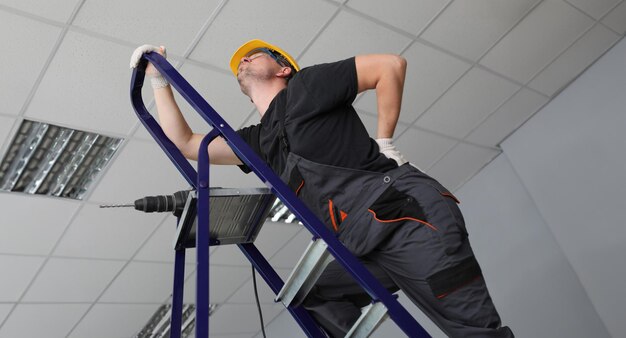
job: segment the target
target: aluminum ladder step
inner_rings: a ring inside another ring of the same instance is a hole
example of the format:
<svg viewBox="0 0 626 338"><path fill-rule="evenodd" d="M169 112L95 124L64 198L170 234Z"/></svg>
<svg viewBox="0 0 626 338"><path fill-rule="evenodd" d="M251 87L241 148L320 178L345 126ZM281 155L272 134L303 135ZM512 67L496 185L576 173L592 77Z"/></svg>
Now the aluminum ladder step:
<svg viewBox="0 0 626 338"><path fill-rule="evenodd" d="M375 302L362 309L362 314L352 327L350 331L346 334L345 338L364 338L369 337L372 332L388 317L387 309L382 302Z"/></svg>
<svg viewBox="0 0 626 338"><path fill-rule="evenodd" d="M285 307L294 306L299 305L310 291L323 272L326 267L334 258L327 250L328 245L322 239L314 239L308 246L304 253L301 257L285 283L283 287L277 295L275 301L283 303Z"/></svg>

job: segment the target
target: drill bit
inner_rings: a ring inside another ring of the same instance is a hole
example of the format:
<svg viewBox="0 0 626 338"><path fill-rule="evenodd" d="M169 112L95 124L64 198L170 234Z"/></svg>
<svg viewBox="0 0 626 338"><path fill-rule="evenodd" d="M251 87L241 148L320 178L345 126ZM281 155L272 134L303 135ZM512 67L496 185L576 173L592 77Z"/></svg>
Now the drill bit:
<svg viewBox="0 0 626 338"><path fill-rule="evenodd" d="M103 208L111 208L128 207L135 207L135 205L133 204L116 204L114 205L101 205L98 207Z"/></svg>

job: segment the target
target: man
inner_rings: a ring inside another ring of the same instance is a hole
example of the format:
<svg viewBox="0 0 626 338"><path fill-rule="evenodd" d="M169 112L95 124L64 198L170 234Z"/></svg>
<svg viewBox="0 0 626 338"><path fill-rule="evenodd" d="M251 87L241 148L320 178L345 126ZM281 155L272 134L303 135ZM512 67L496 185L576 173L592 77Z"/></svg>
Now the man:
<svg viewBox="0 0 626 338"><path fill-rule="evenodd" d="M261 40L252 40L240 47L231 58L230 67L245 95L249 97L262 116L259 124L241 129L238 133L296 193L303 201L339 238L346 247L391 291L401 290L450 337L514 337L510 329L502 326L469 243L464 222L455 197L435 180L409 164L391 143L400 111L407 62L398 55L361 55L338 62L318 65L300 70L295 60L282 49ZM337 263L331 263L303 304L332 337L343 337L360 315L360 308L369 302L367 295ZM164 131L187 158L195 159L203 135L194 134L184 120L174 100L170 86L150 64L146 72L151 76L159 118ZM357 94L367 90L376 90L378 114L377 141L370 138L352 105ZM244 171L249 172L222 138L216 138L208 147L211 163L239 165ZM136 65L142 53L149 51L165 52L164 47L143 46L135 50L130 66Z"/></svg>

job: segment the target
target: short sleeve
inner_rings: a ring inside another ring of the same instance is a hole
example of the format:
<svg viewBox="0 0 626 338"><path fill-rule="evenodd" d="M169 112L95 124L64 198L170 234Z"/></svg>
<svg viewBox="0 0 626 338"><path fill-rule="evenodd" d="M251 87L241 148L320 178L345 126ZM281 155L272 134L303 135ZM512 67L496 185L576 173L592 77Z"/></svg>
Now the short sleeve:
<svg viewBox="0 0 626 338"><path fill-rule="evenodd" d="M260 133L261 125L257 124L239 129L236 132L252 149L256 154L262 157L262 154L260 146ZM246 164L238 165L238 166L243 172L247 174L252 171Z"/></svg>

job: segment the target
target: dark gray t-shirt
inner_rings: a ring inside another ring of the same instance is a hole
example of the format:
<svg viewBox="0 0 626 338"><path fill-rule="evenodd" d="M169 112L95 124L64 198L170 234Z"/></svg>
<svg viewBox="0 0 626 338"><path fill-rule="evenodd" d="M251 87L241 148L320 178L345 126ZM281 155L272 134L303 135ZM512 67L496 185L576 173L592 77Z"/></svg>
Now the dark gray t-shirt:
<svg viewBox="0 0 626 338"><path fill-rule="evenodd" d="M322 64L302 69L289 82L287 88L280 91L270 104L259 124L243 128L237 132L251 147L279 176L284 168L288 150L307 159L318 163L347 168L379 172L384 172L397 167L396 162L387 158L379 152L378 145L370 136L352 105L358 91L358 86L355 62L354 57L339 62ZM281 120L284 116L284 128L289 145L281 140ZM248 166L241 166L243 171L249 172Z"/></svg>

